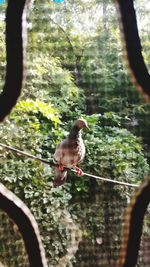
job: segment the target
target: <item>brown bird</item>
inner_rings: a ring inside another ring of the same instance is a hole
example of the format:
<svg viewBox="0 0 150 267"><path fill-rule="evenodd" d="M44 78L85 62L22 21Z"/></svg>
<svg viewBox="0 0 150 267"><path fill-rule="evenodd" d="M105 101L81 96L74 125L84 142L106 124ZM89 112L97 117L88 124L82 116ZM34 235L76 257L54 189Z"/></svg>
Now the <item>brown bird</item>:
<svg viewBox="0 0 150 267"><path fill-rule="evenodd" d="M84 128L88 128L88 125L85 119L79 119L77 120L76 120L69 134L66 139L64 139L61 143L57 145L54 155L54 163L58 165L58 166L54 167L54 172L55 176L54 185L56 187L62 185L66 180L67 175L67 171L66 168L74 169L77 171L78 175L82 176L83 172L78 166L79 163L82 162L85 156L85 146L83 142L81 131Z"/></svg>

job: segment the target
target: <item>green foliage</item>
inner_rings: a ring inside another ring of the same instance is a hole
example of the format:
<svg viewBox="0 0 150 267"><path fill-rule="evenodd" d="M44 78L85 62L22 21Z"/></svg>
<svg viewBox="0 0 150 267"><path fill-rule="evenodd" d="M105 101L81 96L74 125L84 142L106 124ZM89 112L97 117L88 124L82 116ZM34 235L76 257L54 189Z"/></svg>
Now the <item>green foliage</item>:
<svg viewBox="0 0 150 267"><path fill-rule="evenodd" d="M90 178L85 176L86 177L76 178L72 184L72 191L73 199L71 199L71 211L76 219L80 220L83 230L83 235L84 237L80 246L82 252L89 240L92 240L93 248L95 251L100 241L99 254L106 259L110 258L116 260L116 256L119 248L121 228L124 210L126 206L133 189L129 187L122 186ZM111 112L103 115L97 115L85 116L90 128L89 132L85 135L85 142L87 151L85 160L82 166L84 171L98 176L136 184L141 182L150 169L146 159L144 157L143 150L138 138L127 130L116 126L117 121L123 119ZM83 254L77 253L78 265L82 258L84 258ZM113 252L112 254L108 248L113 248ZM97 258L94 253L93 257ZM87 246L85 250L89 249Z"/></svg>
<svg viewBox="0 0 150 267"><path fill-rule="evenodd" d="M16 194L26 203L33 213L39 225L46 250L47 256L51 266L56 266L60 256L64 254L70 235L68 230L64 222L65 214L65 210L71 197L67 187L55 189L52 184L52 171L50 167L41 164L28 158L23 157L4 150L1 147L0 152L0 181ZM60 120L58 111L49 104L44 103L38 100L28 100L19 102L14 110L4 124L0 126L0 130L1 142L6 143L24 150L41 157L45 156L52 161L53 152L57 141L64 133L60 129Z"/></svg>
<svg viewBox="0 0 150 267"><path fill-rule="evenodd" d="M1 142L14 146L38 156L51 160L57 143L67 134L74 120L81 116L86 118L91 129L83 133L87 151L86 157L82 166L84 171L93 174L131 183L139 183L150 168L144 155L149 156L149 116L150 112L149 105L144 103L130 83L122 58L122 51L118 26L114 7L110 1L88 1L85 6L85 1L77 0L75 3L68 1L64 4L46 3L35 2L29 19L28 30L27 77L26 84L19 103L4 124L0 126L0 132ZM88 240L90 248L95 248L100 241L99 254L108 259L114 258L118 247L120 229L123 212L131 193L131 189L124 187L100 181L87 177L79 177L69 172L67 182L64 186L56 189L52 185L53 174L50 167L4 150L0 147L0 172L1 182L17 194L30 207L38 222L46 250L49 266L57 266L60 258L68 252L67 248L70 244L71 234L66 216L66 209L72 216L74 221L78 223L83 230L83 242ZM0 46L1 50L0 85L3 84L5 69L4 23L3 19L0 23ZM149 67L149 34L146 28L141 33L144 50L143 55ZM81 263L82 256L80 252L86 246L81 241L79 252L77 266ZM145 10L140 2L141 14L145 15ZM115 248L111 256L110 247ZM119 215L115 213L119 208ZM140 136L139 140L136 136Z"/></svg>
<svg viewBox="0 0 150 267"><path fill-rule="evenodd" d="M137 137L135 136L127 130L116 126L116 121L119 124L120 117L116 115L112 113L105 113L104 115L100 115L84 116L88 122L90 126L90 130L86 133L85 140L86 147L87 149L86 158L83 164L83 169L87 172L104 177L124 181L131 183L137 183L141 181L148 171L149 167L147 161L144 157L143 149ZM75 182L78 191L88 191L87 186L87 179L83 178L80 180ZM120 187L116 186L119 190Z"/></svg>
<svg viewBox="0 0 150 267"><path fill-rule="evenodd" d="M32 127L36 130L38 130L42 124L40 126L40 122L42 122L42 119L48 122L49 121L55 125L53 126L57 127L58 123L60 123L59 114L56 110L51 104L47 104L37 99L34 101L30 99L27 99L27 100L19 102L16 106L17 109L16 110L13 115L11 113L11 119L12 117L15 119L17 114L18 115L23 114L25 118L25 116L29 119L28 115L29 116L30 114L30 122L29 122L31 126ZM22 124L22 118L18 116L18 119L20 119L20 123ZM35 119L35 123L34 125L34 121ZM45 122L44 125L46 124Z"/></svg>
<svg viewBox="0 0 150 267"><path fill-rule="evenodd" d="M28 97L33 98L40 98L45 101L45 99L48 103L50 98L52 103L61 113L62 117L70 117L74 113L82 113L85 109L85 98L82 90L76 86L74 78L68 70L61 67L60 60L57 58L49 58L49 54L46 54L43 62L43 54L36 54L37 52L35 49L35 52L32 51L33 62L28 63L29 65L29 75L27 76L26 89L24 92L23 99Z"/></svg>
<svg viewBox="0 0 150 267"><path fill-rule="evenodd" d="M97 194L101 189L105 192L109 187L101 182L93 180L89 178L77 178L69 172L68 181L65 186L54 189L52 183L52 172L50 166L44 166L38 162L19 156L15 155L11 152L5 151L1 148L0 173L1 181L24 201L32 211L39 225L50 266L57 266L60 257L65 254L70 238L70 231L66 225L66 215L65 210L69 208L72 213L74 218L80 221L84 227L84 233L85 237L94 240L98 233L104 235L105 229L105 218L104 214L105 206L104 194L101 194L101 208L95 216L95 198ZM130 182L135 182L139 181L148 168L146 161L143 156L142 149L136 137L127 131L116 126L117 121L122 120L116 115L110 112L103 115L84 116L90 127L89 132L86 132L84 137L87 150L87 155L83 165L83 170L87 172L102 176ZM58 110L51 105L38 100L33 101L29 99L25 101L20 101L7 120L0 128L1 142L9 144L39 156L52 160L52 156L57 142L64 137L71 126L71 121L69 125L64 125L64 131L62 131L62 126ZM114 199L124 199L126 202L129 193L118 186L113 186L109 192L108 196L113 195ZM110 202L108 207L113 210L115 202ZM91 207L87 207L87 203L91 203ZM86 215L86 224L84 220Z"/></svg>

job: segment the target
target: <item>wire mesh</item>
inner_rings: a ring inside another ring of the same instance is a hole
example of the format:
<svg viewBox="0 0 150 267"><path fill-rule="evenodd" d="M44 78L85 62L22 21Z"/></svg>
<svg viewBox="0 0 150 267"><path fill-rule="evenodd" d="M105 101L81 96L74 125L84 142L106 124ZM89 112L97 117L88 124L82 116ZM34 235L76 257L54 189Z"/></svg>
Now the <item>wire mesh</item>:
<svg viewBox="0 0 150 267"><path fill-rule="evenodd" d="M149 163L149 111L148 107L142 114L142 106L140 110L135 104L135 100L143 105L127 77L122 75L124 71L121 48L120 39L115 37L120 34L115 29L118 24L114 11L114 6L101 1L97 1L92 5L80 6L80 3L70 2L55 6L51 3L50 9L46 4L36 2L33 8L33 19L29 25L28 65L29 69L26 86L23 97L39 97L45 99L50 93L57 108L66 100L67 82L63 84L63 75L67 75L59 68L62 64L64 70L68 69L74 78L76 83L84 92L86 100L84 108L85 115L99 114L102 118L101 123L102 127L110 128L117 129L120 125L139 137L144 136L143 140L145 151ZM10 165L10 170L3 168L3 157L1 161L2 173L5 183L15 181L13 190L22 195L33 211L40 227L48 258L49 266L66 267L114 267L119 257L122 234L122 227L124 223L124 214L134 189L109 183L90 180L88 184L88 195L85 188L82 188L82 182L78 183L77 191L83 189L83 194L74 194L74 186L71 192L73 197L68 206L63 203L64 200L57 200L64 191L57 192L51 189L52 185L46 180L49 187L47 191L44 186L39 194L41 184L36 181L37 177L31 181L34 175L45 177L44 171L38 170L38 174L29 169L29 177L25 182L26 174L23 168L31 168L29 160L27 166L18 160L19 166L11 164L10 155L4 154ZM22 238L15 223L11 221L5 213L0 210L0 264L5 267L28 267L29 263ZM95 167L94 172L99 167L104 177L108 172L110 178L122 181L126 177L125 181L135 183L127 172L124 165L119 166L119 160L125 164L128 156L128 163L135 155L132 150L122 159L121 140L116 150L114 150L116 134L113 140L109 137L106 143L113 145L107 156L109 160L105 160L105 149L101 153L99 160L99 166ZM144 220L143 229L138 259L137 267L150 267L150 258L149 254L150 244L150 208L148 207ZM101 146L99 137L95 136L95 141L88 139L92 147L92 141L99 144L93 148L92 155L89 148L87 161L89 160L88 172L93 174L93 163L90 162L96 149ZM136 158L137 163L133 173L140 183L143 176L142 164L146 165L144 160L141 164L140 158ZM71 39L70 35L72 26L76 35L79 31L81 35L87 34L85 45L78 46L81 40ZM70 105L70 109L64 116L63 120L68 119L70 110L75 113L73 117L77 116L78 98L76 102L77 106L72 108L68 99L66 105ZM46 63L42 65L43 54L38 58L45 41L49 47L44 48L48 56ZM52 55L48 50L53 46L53 54L61 59L61 63L49 62ZM117 40L113 52L109 46L112 42L109 38L109 27L113 29L112 41ZM48 150L44 142L47 137L41 137L43 147L38 150ZM22 182L17 192L15 183L18 178ZM68 189L64 192L67 194L71 187L70 183L71 175L68 175ZM38 110L34 114L31 119L33 127L37 122L34 117ZM20 127L15 133L12 131L10 139L21 129L23 134L24 129ZM40 114L40 123L44 125L44 116ZM30 191L30 181L33 182L34 193ZM88 40L92 34L95 41L91 44ZM26 139L19 141L26 147ZM127 133L126 130L121 137L126 139ZM118 122L119 118L116 114L122 115L122 120ZM121 167L116 175L116 165ZM47 86L45 79L46 74L49 78ZM45 96L41 89L46 86ZM122 149L128 152L129 148L127 146ZM51 67L55 67L53 71L49 74ZM68 54L68 59L66 50L73 52ZM141 153L136 146L137 154ZM18 138L22 138L22 134L18 134ZM12 173L16 167L16 175ZM108 113L106 118L101 115ZM56 100L61 95L60 102ZM56 193L56 200L52 197ZM44 41L44 32L47 39ZM40 204L37 209L36 202ZM60 71L55 76L56 70ZM116 153L116 161L113 161ZM45 151L46 157L49 152ZM34 140L32 145L38 141ZM123 168L125 171L120 174ZM72 182L76 183L77 178ZM130 145L135 140L132 139ZM48 198L44 197L47 193ZM39 8L39 14L36 13ZM74 91L70 93L75 95ZM51 202L49 199L52 195ZM103 27L99 25L103 23Z"/></svg>
<svg viewBox="0 0 150 267"><path fill-rule="evenodd" d="M6 213L1 210L0 211L0 260L1 264L0 266L7 267L11 266L14 267L29 267L28 256L25 249L24 242L17 226L8 216Z"/></svg>

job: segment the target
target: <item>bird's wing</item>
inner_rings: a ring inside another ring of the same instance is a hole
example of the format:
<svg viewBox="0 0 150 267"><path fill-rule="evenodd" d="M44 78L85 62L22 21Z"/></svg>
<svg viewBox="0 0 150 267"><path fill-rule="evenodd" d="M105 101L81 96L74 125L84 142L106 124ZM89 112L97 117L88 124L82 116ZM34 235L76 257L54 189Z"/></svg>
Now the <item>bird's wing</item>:
<svg viewBox="0 0 150 267"><path fill-rule="evenodd" d="M67 138L61 142L56 148L56 150L54 156L54 160L57 164L65 166L68 168L71 168L75 166L82 161L85 155L85 147L83 141L84 140L80 140L80 142L76 142L73 140L69 140L71 139Z"/></svg>
<svg viewBox="0 0 150 267"><path fill-rule="evenodd" d="M54 155L54 161L58 164L62 164L62 160L64 156L66 149L65 150L66 145L64 144L66 144L66 140L64 140L59 144L57 145Z"/></svg>

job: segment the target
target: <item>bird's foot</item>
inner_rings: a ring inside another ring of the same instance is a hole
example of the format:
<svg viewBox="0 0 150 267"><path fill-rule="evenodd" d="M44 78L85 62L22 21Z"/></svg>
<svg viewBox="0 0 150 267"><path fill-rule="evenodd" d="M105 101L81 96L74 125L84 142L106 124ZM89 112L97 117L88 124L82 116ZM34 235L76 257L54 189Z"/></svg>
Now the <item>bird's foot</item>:
<svg viewBox="0 0 150 267"><path fill-rule="evenodd" d="M75 169L77 173L78 176L84 176L84 172L78 167L76 165Z"/></svg>
<svg viewBox="0 0 150 267"><path fill-rule="evenodd" d="M64 171L65 167L62 165L58 165L57 169L58 167L58 170L63 171Z"/></svg>

